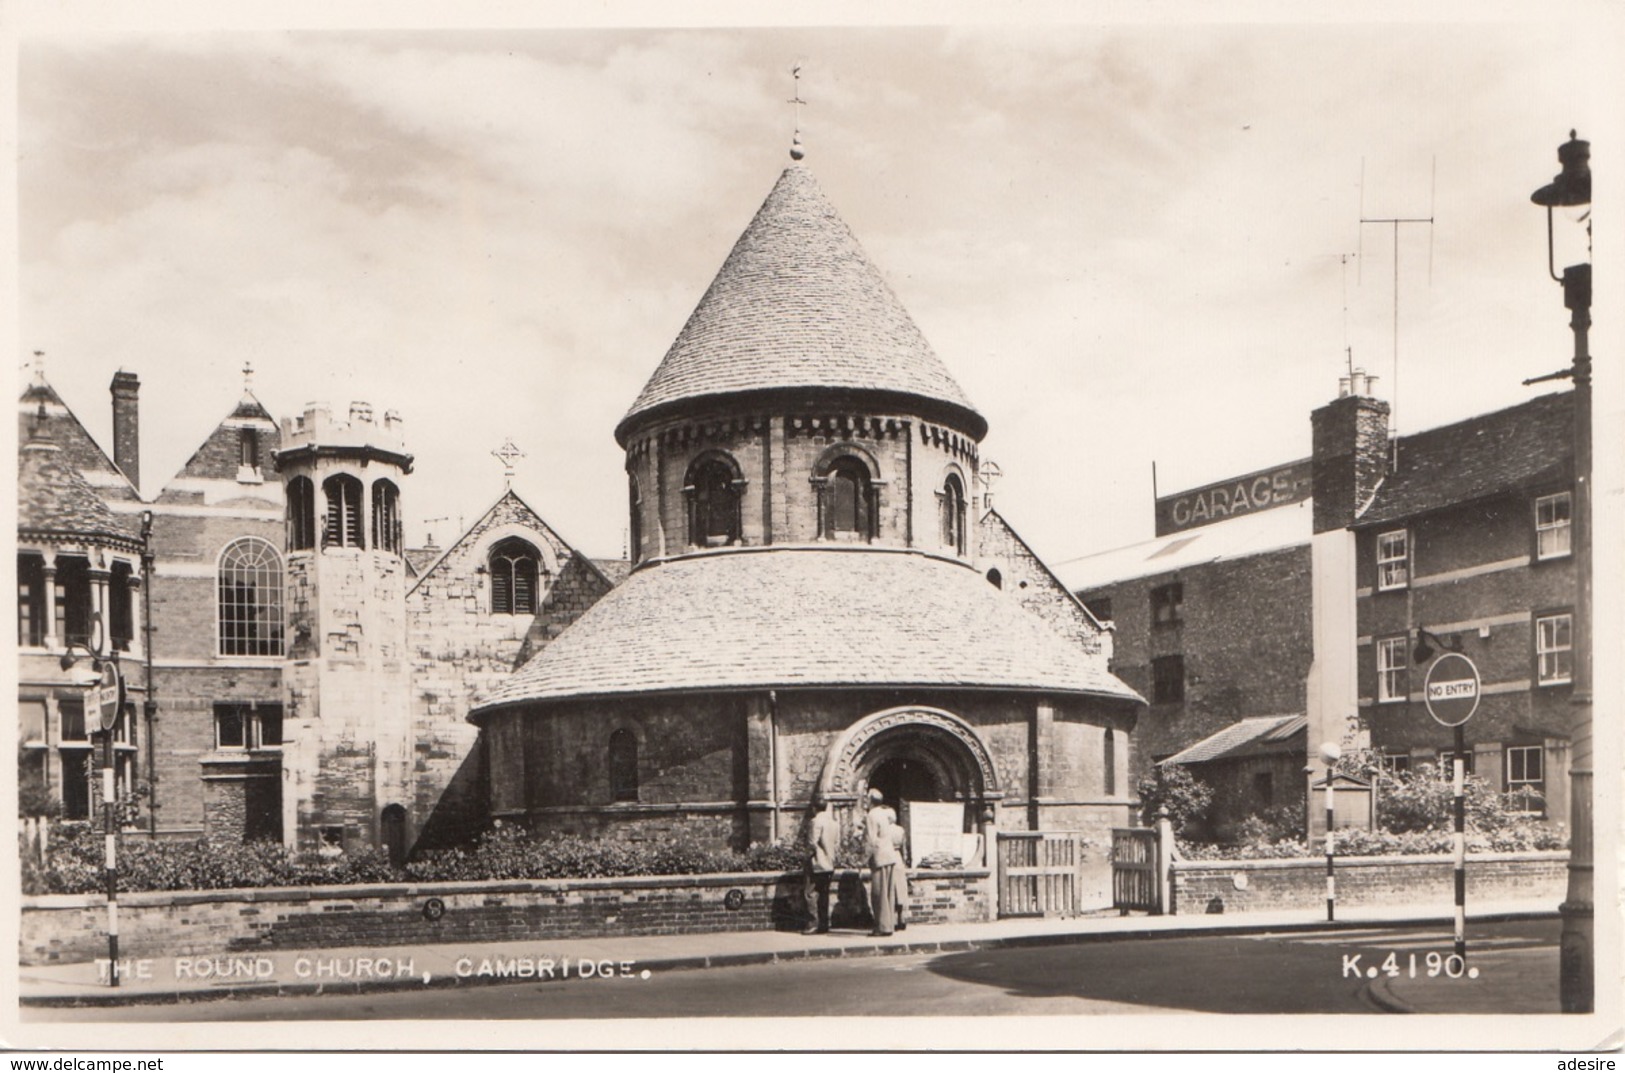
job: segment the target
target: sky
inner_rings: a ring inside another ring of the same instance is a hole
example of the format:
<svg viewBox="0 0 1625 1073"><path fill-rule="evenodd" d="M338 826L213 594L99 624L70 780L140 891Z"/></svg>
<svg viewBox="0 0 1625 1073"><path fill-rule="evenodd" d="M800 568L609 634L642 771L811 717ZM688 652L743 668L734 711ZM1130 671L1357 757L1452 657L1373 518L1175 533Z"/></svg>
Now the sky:
<svg viewBox="0 0 1625 1073"><path fill-rule="evenodd" d="M523 450L514 486L567 541L597 557L621 555L626 529L623 457L611 435L782 169L795 123L791 66L801 64L800 127L807 165L991 428L981 451L1003 470L995 505L1047 560L1062 561L1152 536L1152 466L1163 494L1309 455L1309 411L1333 398L1348 359L1373 374L1403 433L1519 403L1540 391L1520 381L1567 366L1572 344L1558 286L1546 274L1546 219L1528 196L1557 172L1556 147L1577 127L1603 176L1620 174L1619 19L1603 3L1484 5L1466 22L1455 8L1369 6L1358 23L1213 7L1199 25L1178 8L1114 6L1021 9L1030 21L911 25L900 7L889 25L763 25L759 7L672 28L516 25L507 5L465 30L407 5L388 29L357 6L343 29L299 5L260 9L252 30L176 15L131 23L112 6L23 4L9 9L17 66L15 370L19 392L34 350L45 351L45 374L102 444L111 448L108 383L119 368L141 376L143 492L152 498L241 397L248 362L255 395L280 418L315 400L399 410L417 466L402 492L410 542L450 539L503 492L503 464L491 455L509 437ZM1618 352L1600 285L1593 353ZM1432 224L1361 223L1390 217L1431 218Z"/></svg>

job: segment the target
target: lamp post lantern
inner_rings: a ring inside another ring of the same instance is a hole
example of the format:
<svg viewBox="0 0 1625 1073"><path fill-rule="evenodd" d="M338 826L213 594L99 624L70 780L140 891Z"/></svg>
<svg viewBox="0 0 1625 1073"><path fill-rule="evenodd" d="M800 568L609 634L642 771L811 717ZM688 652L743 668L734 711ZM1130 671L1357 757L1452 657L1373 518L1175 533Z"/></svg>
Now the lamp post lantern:
<svg viewBox="0 0 1625 1073"><path fill-rule="evenodd" d="M1592 365L1588 344L1591 299L1589 143L1570 131L1570 140L1557 149L1562 170L1551 182L1532 193L1531 200L1548 211L1548 273L1563 286L1565 307L1570 311L1574 345L1571 369L1536 380L1567 376L1573 379L1573 439L1575 484L1572 516L1575 598L1572 628L1573 667L1570 730L1571 754L1570 791L1571 846L1566 897L1560 908L1562 931L1560 943L1560 993L1563 1012L1591 1012L1594 1007L1594 983L1592 659L1592 417L1591 413ZM1586 262L1566 266L1559 277L1553 265L1553 209L1587 209L1580 217L1586 228Z"/></svg>

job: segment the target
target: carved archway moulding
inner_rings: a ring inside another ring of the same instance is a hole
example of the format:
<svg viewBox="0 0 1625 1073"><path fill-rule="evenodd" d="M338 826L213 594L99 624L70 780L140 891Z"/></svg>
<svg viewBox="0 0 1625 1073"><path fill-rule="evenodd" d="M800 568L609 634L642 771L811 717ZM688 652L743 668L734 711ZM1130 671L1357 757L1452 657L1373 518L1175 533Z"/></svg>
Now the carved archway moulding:
<svg viewBox="0 0 1625 1073"><path fill-rule="evenodd" d="M962 746L975 765L980 777L982 798L991 800L1002 796L991 757L984 743L972 727L961 719L943 710L916 706L906 706L881 711L859 719L844 731L832 744L826 757L819 785L820 795L829 800L853 799L857 792L858 761L878 736L901 728L928 728L945 734Z"/></svg>

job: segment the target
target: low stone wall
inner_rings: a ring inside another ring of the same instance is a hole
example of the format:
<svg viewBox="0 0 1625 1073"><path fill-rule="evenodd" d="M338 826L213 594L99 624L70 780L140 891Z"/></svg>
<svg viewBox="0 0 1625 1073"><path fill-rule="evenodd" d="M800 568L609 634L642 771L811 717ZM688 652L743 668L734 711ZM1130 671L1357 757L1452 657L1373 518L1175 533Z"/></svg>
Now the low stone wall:
<svg viewBox="0 0 1625 1073"><path fill-rule="evenodd" d="M1218 861L1175 861L1173 879L1173 912L1180 914L1314 908L1325 904L1325 861L1322 857L1282 860ZM1352 906L1391 904L1436 903L1447 909L1454 901L1454 864L1450 855L1354 857L1334 858L1337 903ZM1467 862L1467 898L1469 909L1475 902L1549 898L1554 906L1562 900L1566 886L1567 851L1469 855Z"/></svg>
<svg viewBox="0 0 1625 1073"><path fill-rule="evenodd" d="M744 873L723 875L438 883L123 894L119 897L120 953L132 957L192 956L232 951L526 940L760 930L799 930L804 923L801 874ZM106 906L100 895L53 895L23 898L19 957L23 965L86 961L106 956ZM911 921L922 923L980 922L995 918L990 875L985 869L911 872ZM866 872L839 872L831 888L833 926L868 927ZM430 899L439 899L444 911L434 920L425 911Z"/></svg>

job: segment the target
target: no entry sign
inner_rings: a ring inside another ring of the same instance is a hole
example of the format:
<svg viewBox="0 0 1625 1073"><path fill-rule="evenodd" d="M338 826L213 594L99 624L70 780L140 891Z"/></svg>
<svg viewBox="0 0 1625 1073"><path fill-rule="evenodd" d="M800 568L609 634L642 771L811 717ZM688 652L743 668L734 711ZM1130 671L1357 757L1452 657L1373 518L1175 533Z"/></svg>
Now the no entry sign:
<svg viewBox="0 0 1625 1073"><path fill-rule="evenodd" d="M122 677L116 664L109 662L103 664L101 679L91 687L91 704L99 709L101 723L103 731L111 731L116 724L124 699L124 687Z"/></svg>
<svg viewBox="0 0 1625 1073"><path fill-rule="evenodd" d="M1458 653L1447 653L1438 657L1426 674L1424 697L1427 709L1435 720L1445 727L1456 727L1465 723L1476 710L1481 692L1481 681L1475 664L1467 657Z"/></svg>

